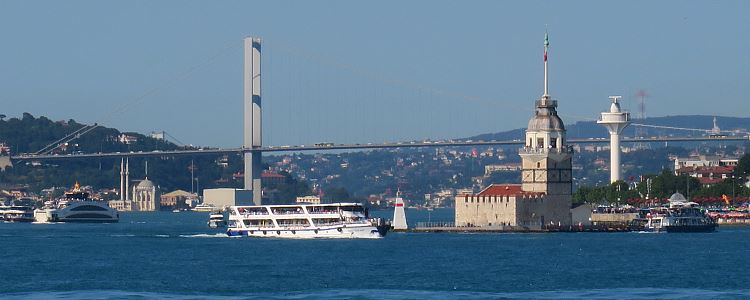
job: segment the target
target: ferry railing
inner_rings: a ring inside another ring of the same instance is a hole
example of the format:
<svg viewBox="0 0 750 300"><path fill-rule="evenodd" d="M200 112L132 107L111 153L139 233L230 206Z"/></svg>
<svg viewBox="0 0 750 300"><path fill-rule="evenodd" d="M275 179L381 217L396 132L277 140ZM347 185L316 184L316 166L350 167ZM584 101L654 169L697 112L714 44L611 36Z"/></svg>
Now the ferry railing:
<svg viewBox="0 0 750 300"><path fill-rule="evenodd" d="M460 226L456 226L454 222L439 222L435 221L437 222L417 222L417 227L422 228L427 228L446 227L462 227Z"/></svg>

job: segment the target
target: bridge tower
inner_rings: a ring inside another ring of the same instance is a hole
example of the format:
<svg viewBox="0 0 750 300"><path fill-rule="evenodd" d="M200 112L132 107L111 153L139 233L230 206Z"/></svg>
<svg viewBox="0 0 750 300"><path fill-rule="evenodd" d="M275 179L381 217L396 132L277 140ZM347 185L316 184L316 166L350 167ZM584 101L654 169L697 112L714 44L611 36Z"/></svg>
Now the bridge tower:
<svg viewBox="0 0 750 300"><path fill-rule="evenodd" d="M630 113L621 111L619 100L622 96L609 96L612 102L609 112L601 112L601 118L596 122L607 128L610 134L610 159L611 183L621 179L620 160L620 135L624 129L630 124Z"/></svg>
<svg viewBox="0 0 750 300"><path fill-rule="evenodd" d="M261 39L247 36L244 40L244 139L243 148L247 149L244 155L244 188L247 190L252 190L254 205L262 205L261 168L261 160L262 154L258 150L262 145L261 127L262 123L261 102Z"/></svg>

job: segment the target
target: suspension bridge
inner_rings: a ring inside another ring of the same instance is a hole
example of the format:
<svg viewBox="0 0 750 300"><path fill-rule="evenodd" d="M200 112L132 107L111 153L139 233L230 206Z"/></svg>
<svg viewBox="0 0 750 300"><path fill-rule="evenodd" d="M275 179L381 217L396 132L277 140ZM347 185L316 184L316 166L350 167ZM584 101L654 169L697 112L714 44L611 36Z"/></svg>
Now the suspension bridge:
<svg viewBox="0 0 750 300"><path fill-rule="evenodd" d="M33 153L23 153L12 155L11 160L53 160L99 158L117 158L158 157L188 155L210 155L240 153L245 156L245 188L253 191L254 199L260 199L261 153L345 150L358 150L402 148L524 145L524 140L500 140L430 139L374 143L370 142L350 143L316 142L292 145L267 145L269 138L264 138L263 131L264 123L261 98L261 40L247 37L244 41L244 106L243 111L244 121L244 142L242 147L226 148L196 147L189 149L162 151L131 151L108 153L79 153L69 154L53 153L55 149L88 133L98 127L98 123L85 126ZM298 117L310 118L305 122L314 123L310 120L332 120L346 124L322 125L329 128L321 132L334 132L336 128L341 128L353 124L365 114L384 113L384 108L363 107L349 118L339 118L312 116L304 111L311 109L314 104L308 103L294 109L288 106L271 107L271 117L288 120ZM700 137L652 137L624 138L621 142L717 142L746 141L750 140L746 132L734 132L730 135L716 134L723 133L704 129L684 128L643 124L631 124L638 126L678 130L699 131L713 134ZM475 97L459 96L440 90L425 88L418 85L417 90L426 91L428 101L433 102L438 94L442 97L466 99L472 101L483 100ZM581 138L567 140L568 144L586 144L609 143L609 138ZM378 76L355 70L352 72L361 74L370 79L376 79L403 87L412 87L411 83L394 81L389 79L384 80ZM136 98L132 103L137 103L160 90L155 88ZM415 110L424 111L431 107L423 103L415 106ZM280 116L277 110L295 112L295 116ZM121 112L131 103L117 108L111 115ZM291 94L274 97L279 98L305 97ZM305 84L308 89L321 90L317 85ZM192 67L186 74L181 74L178 78L183 78L197 69ZM310 126L298 126L301 131L310 131ZM380 103L380 107L397 104L398 103ZM362 129L360 136L367 136L367 129ZM385 136L395 137L400 134L386 134ZM360 104L347 103L351 108ZM346 95L342 98L357 98ZM342 66L346 69L353 69L348 66Z"/></svg>

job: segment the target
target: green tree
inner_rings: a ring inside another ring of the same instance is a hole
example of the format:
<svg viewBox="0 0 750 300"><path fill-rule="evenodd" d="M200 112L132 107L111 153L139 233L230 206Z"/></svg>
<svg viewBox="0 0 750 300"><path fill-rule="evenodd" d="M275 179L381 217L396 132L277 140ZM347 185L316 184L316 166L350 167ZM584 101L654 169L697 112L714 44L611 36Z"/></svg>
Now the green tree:
<svg viewBox="0 0 750 300"><path fill-rule="evenodd" d="M741 158L739 159L738 164L734 171L734 174L736 178L739 182L743 183L747 182L748 178L746 177L750 176L750 154L746 154Z"/></svg>

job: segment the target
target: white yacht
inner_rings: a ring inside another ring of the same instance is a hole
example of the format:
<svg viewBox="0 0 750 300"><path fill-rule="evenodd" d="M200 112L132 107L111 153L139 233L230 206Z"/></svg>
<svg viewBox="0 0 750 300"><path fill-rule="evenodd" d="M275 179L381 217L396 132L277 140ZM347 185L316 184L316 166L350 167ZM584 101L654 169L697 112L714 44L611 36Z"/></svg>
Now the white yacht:
<svg viewBox="0 0 750 300"><path fill-rule="evenodd" d="M390 225L379 219L368 219L368 212L361 204L353 203L334 203L330 204L271 205L253 206L234 206L230 207L227 235L232 236L291 238L379 238L384 237L390 228Z"/></svg>
<svg viewBox="0 0 750 300"><path fill-rule="evenodd" d="M196 205L192 210L192 211L201 212L211 212L217 209L217 208L210 204L203 203Z"/></svg>
<svg viewBox="0 0 750 300"><path fill-rule="evenodd" d="M34 220L33 211L33 207L23 206L10 206L0 205L0 222L31 222Z"/></svg>
<svg viewBox="0 0 750 300"><path fill-rule="evenodd" d="M210 229L211 228L216 228L225 227L227 226L227 222L224 217L224 215L220 212L213 212L209 215L209 219L207 223Z"/></svg>
<svg viewBox="0 0 750 300"><path fill-rule="evenodd" d="M90 198L88 193L81 190L80 185L76 183L74 189L70 192L65 192L65 199L60 200L44 208L35 210L34 215L35 222L39 223L60 222L79 222L102 223L110 223L119 221L119 213L114 209L108 206L107 202Z"/></svg>

